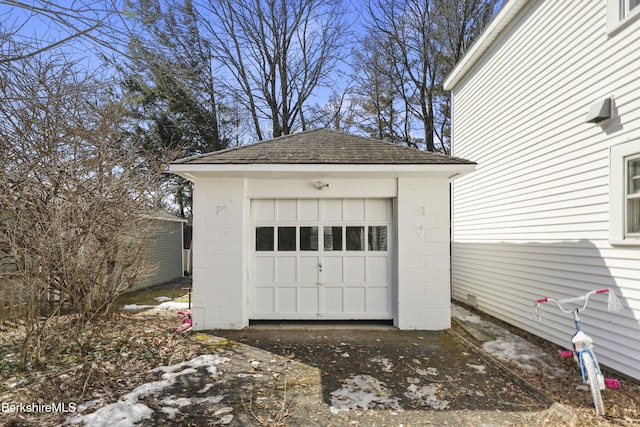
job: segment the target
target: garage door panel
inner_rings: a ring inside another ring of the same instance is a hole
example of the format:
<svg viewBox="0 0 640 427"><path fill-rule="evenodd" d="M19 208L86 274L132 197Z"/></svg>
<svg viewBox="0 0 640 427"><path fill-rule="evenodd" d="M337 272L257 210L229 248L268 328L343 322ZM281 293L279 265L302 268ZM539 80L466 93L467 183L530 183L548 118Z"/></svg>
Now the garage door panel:
<svg viewBox="0 0 640 427"><path fill-rule="evenodd" d="M277 258L277 279L276 279L278 283L293 283L297 282L297 258L294 256L281 256Z"/></svg>
<svg viewBox="0 0 640 427"><path fill-rule="evenodd" d="M366 199L365 206L365 218L367 222L376 221L383 221L385 222L391 219L392 212L392 208L390 203L385 199Z"/></svg>
<svg viewBox="0 0 640 427"><path fill-rule="evenodd" d="M303 199L299 201L300 209L300 221L319 221L319 200L315 199Z"/></svg>
<svg viewBox="0 0 640 427"><path fill-rule="evenodd" d="M318 256L304 256L300 258L300 268L299 281L302 283L308 283L317 284L319 280L319 267L320 262Z"/></svg>
<svg viewBox="0 0 640 427"><path fill-rule="evenodd" d="M276 310L280 313L297 313L298 304L297 303L298 296L297 295L297 287L281 287L283 286L277 288L277 305Z"/></svg>
<svg viewBox="0 0 640 427"><path fill-rule="evenodd" d="M253 211L252 213L255 221L259 222L264 221L272 222L275 221L275 200L254 200L252 205L253 207Z"/></svg>
<svg viewBox="0 0 640 427"><path fill-rule="evenodd" d="M342 313L345 311L343 306L344 296L344 291L342 287L323 287L324 299L324 305L323 309L325 313Z"/></svg>
<svg viewBox="0 0 640 427"><path fill-rule="evenodd" d="M390 308L390 301L389 288L385 286L376 287L371 285L368 289L368 297L367 299L368 311L372 313L385 313L389 312Z"/></svg>
<svg viewBox="0 0 640 427"><path fill-rule="evenodd" d="M320 312L319 301L319 289L316 285L315 287L303 287L299 288L300 297L299 304L300 309L299 310L300 313L312 314L316 314Z"/></svg>
<svg viewBox="0 0 640 427"><path fill-rule="evenodd" d="M296 221L297 217L297 201L294 199L279 199L276 204L277 208L277 221Z"/></svg>
<svg viewBox="0 0 640 427"><path fill-rule="evenodd" d="M323 204L322 214L323 212L322 221L332 221L339 222L343 221L343 199L328 199L323 201L322 206Z"/></svg>
<svg viewBox="0 0 640 427"><path fill-rule="evenodd" d="M389 269L389 260L387 256L381 256L377 257L368 257L366 260L366 281L383 282L388 282L390 278Z"/></svg>
<svg viewBox="0 0 640 427"><path fill-rule="evenodd" d="M257 313L270 313L276 311L275 298L275 287L256 287L254 293L254 302L253 300L254 311Z"/></svg>
<svg viewBox="0 0 640 427"><path fill-rule="evenodd" d="M346 266L345 282L350 283L361 283L365 282L365 256L351 256L344 259Z"/></svg>
<svg viewBox="0 0 640 427"><path fill-rule="evenodd" d="M323 278L325 283L341 283L344 281L343 256L330 257L332 256L324 256L322 264L323 264Z"/></svg>
<svg viewBox="0 0 640 427"><path fill-rule="evenodd" d="M355 221L360 222L365 222L365 199L345 199L345 216L346 221L353 222Z"/></svg>
<svg viewBox="0 0 640 427"><path fill-rule="evenodd" d="M366 313L366 289L363 285L359 287L350 287L345 290L346 295L345 312L350 313Z"/></svg>
<svg viewBox="0 0 640 427"><path fill-rule="evenodd" d="M260 278L261 283L274 283L276 279L275 278L275 258L272 256L261 256L255 258L254 270L254 274Z"/></svg>

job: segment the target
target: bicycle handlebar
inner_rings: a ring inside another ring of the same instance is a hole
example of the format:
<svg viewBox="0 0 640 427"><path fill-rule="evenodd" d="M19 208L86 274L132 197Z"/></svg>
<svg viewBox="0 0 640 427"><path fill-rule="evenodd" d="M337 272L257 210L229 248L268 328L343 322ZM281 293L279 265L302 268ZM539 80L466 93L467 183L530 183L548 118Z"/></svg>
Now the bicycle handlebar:
<svg viewBox="0 0 640 427"><path fill-rule="evenodd" d="M589 297L597 293L601 293L608 292L608 289L602 289L604 290L591 291L582 296L564 299L559 300L551 298L546 298L536 301L542 303L550 302L555 304L562 311L566 313L572 313L576 308L569 309L564 306L570 304L578 305L582 304L582 307L576 309L579 311L583 311L587 306L589 301Z"/></svg>
<svg viewBox="0 0 640 427"><path fill-rule="evenodd" d="M534 318L539 321L541 320L541 313L538 308L540 303L554 303L563 313L572 313L576 311L581 312L587 307L590 297L595 294L609 293L608 304L608 311L619 311L622 307L614 292L607 288L587 292L587 293L581 296L563 299L543 298L536 300L534 307ZM564 306L568 304L578 305L578 307L569 309Z"/></svg>

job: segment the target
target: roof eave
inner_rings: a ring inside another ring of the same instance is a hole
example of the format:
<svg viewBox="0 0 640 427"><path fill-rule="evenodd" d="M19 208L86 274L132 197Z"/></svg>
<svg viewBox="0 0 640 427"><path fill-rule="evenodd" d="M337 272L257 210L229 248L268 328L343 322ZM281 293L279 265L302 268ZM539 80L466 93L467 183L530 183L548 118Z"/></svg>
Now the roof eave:
<svg viewBox="0 0 640 427"><path fill-rule="evenodd" d="M267 176L279 176L295 174L305 174L360 175L364 174L387 175L428 175L432 174L445 175L451 180L474 171L477 166L474 162L466 163L418 164L175 164L171 164L169 171L192 181L202 176L234 176L238 177Z"/></svg>
<svg viewBox="0 0 640 427"><path fill-rule="evenodd" d="M455 87L463 78L478 62L511 23L527 4L530 0L508 0L490 24L454 68L444 82L444 90L453 90Z"/></svg>

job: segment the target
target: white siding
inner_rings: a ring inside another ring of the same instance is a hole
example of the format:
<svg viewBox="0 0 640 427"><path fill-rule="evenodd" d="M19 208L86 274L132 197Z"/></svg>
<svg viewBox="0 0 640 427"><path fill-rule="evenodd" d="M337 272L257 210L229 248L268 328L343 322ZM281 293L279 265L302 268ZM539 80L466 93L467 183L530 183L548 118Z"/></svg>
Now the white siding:
<svg viewBox="0 0 640 427"><path fill-rule="evenodd" d="M579 8L570 8L561 1L533 1L453 90L454 155L478 161L477 171L456 181L454 187L453 298L467 302L476 296L478 308L504 320L563 345L568 345L572 327L572 320L545 306L546 322L540 325L531 320L531 303L539 297L566 297L602 287L612 288L622 299L625 309L621 314L606 313L605 298L600 298L584 316L584 329L594 336L601 363L640 379L640 246L613 247L609 242L609 149L612 145L640 138L640 20L613 36L607 36L606 1L582 1ZM609 96L614 97L614 118L601 125L584 123L584 117L592 103Z"/></svg>
<svg viewBox="0 0 640 427"><path fill-rule="evenodd" d="M148 239L148 247L147 264L153 269L149 276L145 277L134 289L139 289L161 284L183 277L184 273L183 269L182 256L183 223L179 221L163 220L154 220L154 227L155 231L151 233Z"/></svg>

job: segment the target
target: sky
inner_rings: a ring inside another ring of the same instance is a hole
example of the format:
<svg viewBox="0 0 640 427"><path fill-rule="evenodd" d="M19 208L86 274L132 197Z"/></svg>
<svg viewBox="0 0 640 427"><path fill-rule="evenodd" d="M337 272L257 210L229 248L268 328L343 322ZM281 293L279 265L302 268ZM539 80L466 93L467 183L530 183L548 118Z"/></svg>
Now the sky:
<svg viewBox="0 0 640 427"><path fill-rule="evenodd" d="M37 48L30 48L31 53L43 47L65 41L59 47L69 56L77 61L89 71L97 69L104 63L99 57L100 53L117 58L123 54L128 38L125 31L120 35L111 33L110 26L124 30L126 26L134 25L131 20L122 14L105 12L104 4L113 1L118 9L125 11L124 0L27 0L20 2L13 0L0 0L0 24L3 30L12 29L17 31L25 42L39 42ZM350 55L347 55L347 60L338 64L332 72L332 77L327 86L317 85L307 104L324 107L333 95L341 96L349 86L353 70L348 62ZM343 0L344 7L349 11L344 19L346 23L345 27L355 35L349 40L355 44L358 35L363 34L366 23L367 6L370 0ZM418 119L412 126L416 137L424 136ZM7 55L8 45L0 39L0 58ZM35 11L27 7L16 7L16 3L39 6L41 10ZM113 75L115 67L100 69L104 76ZM91 37L73 37L77 32L86 32ZM109 26L98 26L103 20L108 22ZM113 50L115 46L120 46L121 51ZM505 1L499 1L498 8Z"/></svg>

